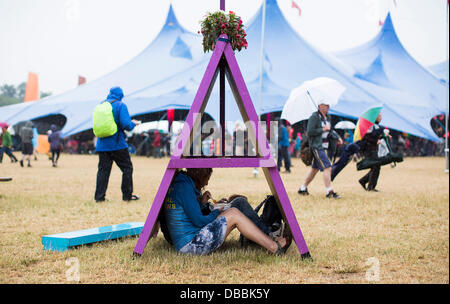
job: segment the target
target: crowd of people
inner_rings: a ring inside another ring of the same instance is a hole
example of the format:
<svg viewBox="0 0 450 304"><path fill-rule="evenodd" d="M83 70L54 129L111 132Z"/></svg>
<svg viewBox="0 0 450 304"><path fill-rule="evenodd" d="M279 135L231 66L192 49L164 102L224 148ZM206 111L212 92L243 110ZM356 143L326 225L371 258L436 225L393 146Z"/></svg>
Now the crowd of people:
<svg viewBox="0 0 450 304"><path fill-rule="evenodd" d="M441 138L441 142L436 142L394 130L390 130L392 136L390 139L390 144L393 150L400 152L406 157L437 156L444 156L445 143L444 142L445 135L442 127L444 123L444 115L439 115L433 119L432 125L437 135ZM157 158L166 157L170 157L173 144L178 134L154 129L140 133L129 135L126 140L130 148L130 153L140 156L153 157ZM61 138L61 146L60 153L77 154L96 154L96 140L98 139L93 136L85 136L73 135L66 138ZM288 141L287 149L283 148L284 158L300 158L300 146L303 139L306 135L306 130L301 126L292 126L288 124L285 127L287 131L287 140L282 141L285 147ZM248 140L248 132L241 127L237 125L232 134L228 133L226 135L227 155L248 155L248 148L250 144ZM19 134L11 134L8 130L4 144L0 144L0 163L3 158L3 154L15 157L13 152L22 150L21 138ZM350 129L346 130L336 130L344 141L344 145L337 148L334 158L341 156L344 146L353 142L353 131ZM202 155L211 155L218 152L215 146L218 143L211 138L203 142ZM33 141L33 152L32 156L36 158L37 133L34 130ZM3 134L9 129L2 126ZM244 141L236 141L236 138L244 138ZM2 136L0 131L0 143L2 140ZM440 123L433 123L433 121L437 121ZM155 135L159 132L159 136ZM16 162L12 158L11 161Z"/></svg>
<svg viewBox="0 0 450 304"><path fill-rule="evenodd" d="M442 155L442 148L437 143L398 132L388 130L380 126L382 116L380 112L375 121L362 139L354 142L352 130L335 130L332 126L332 119L328 113L329 105L323 102L318 105L318 111L311 115L304 130L296 130L285 121L279 120L278 134L270 134L277 137L277 167L280 172L283 165L285 174L291 173L291 157L301 157L306 164L311 166L298 191L298 195L309 195L308 187L319 171L322 172L326 198L339 199L340 195L333 189L332 182L351 160L363 158L369 171L358 180L364 190L378 192L376 187L381 166L393 161L385 159L392 151L380 153L383 144L398 152L396 160L403 161L402 156L421 156ZM210 202L217 203L210 192L205 189L213 172L213 168L189 168L176 172L164 200L163 209L158 218L165 237L178 252L192 254L208 254L220 248L233 228L239 230L241 237L261 246L274 255L285 253L292 241L292 235L286 223L274 226L264 221L251 206L245 196L235 195L220 200L217 209ZM133 190L133 165L129 153L144 156L158 158L171 155L172 148L177 134L163 132L159 130L152 130L137 134L130 133L141 122L130 118L127 106L122 100L124 95L121 87L113 87L105 100L101 101L100 105L107 105L110 109L110 120L99 120L103 124L112 123L114 127L114 132L82 141L74 135L65 141L56 125L51 125L47 133L50 148L48 155L53 167L57 167L61 152L98 154L98 167L94 199L98 203L107 201L106 194L113 162L122 171L121 198L125 201L135 201L140 199ZM3 154L8 155L13 163L18 162L23 166L31 167L32 156L36 153L37 138L37 130L31 121L27 121L13 137L9 132L7 126L3 126L0 147L0 163L3 159ZM225 136L225 150L220 143L221 138L216 131L201 138L201 145L199 153L203 155L221 155L224 150L226 155L247 156L255 152L251 144L247 130L237 123L234 132ZM433 119L432 125L439 137L449 136L442 132L443 117L439 116ZM98 134L101 127L94 113L94 134ZM18 151L19 147L22 154L20 161L15 157L13 151ZM306 147L305 142L310 153L302 153L302 147Z"/></svg>

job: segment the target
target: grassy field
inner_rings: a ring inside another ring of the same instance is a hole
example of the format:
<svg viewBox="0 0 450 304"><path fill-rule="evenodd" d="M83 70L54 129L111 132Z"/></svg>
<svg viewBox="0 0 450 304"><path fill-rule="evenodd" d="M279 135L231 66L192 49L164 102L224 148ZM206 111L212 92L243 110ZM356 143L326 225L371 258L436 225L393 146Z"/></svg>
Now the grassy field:
<svg viewBox="0 0 450 304"><path fill-rule="evenodd" d="M133 258L132 253L137 241L135 237L84 246L63 253L44 251L41 241L43 235L79 230L133 221L144 222L169 159L160 160L133 156L135 193L141 196L141 201L127 203L122 201L120 192L121 172L114 164L107 194L108 202L98 204L92 199L95 187L97 156L62 154L58 168L53 168L45 155L40 155L38 161L32 161L32 168L22 168L17 164L10 163L6 154L0 167L0 177L11 176L13 181L0 183L0 283L74 283L72 257L79 263L79 283L353 283L449 283L449 175L444 172L444 158L407 158L395 168L383 166L379 182L380 193L365 192L357 181L365 172L357 172L353 162L334 181L334 188L343 198L339 200L326 199L321 175L317 176L309 188L311 195L307 197L298 196L297 191L308 169L296 158L291 173L281 175L314 262L302 261L294 242L285 256L276 257L259 248L241 249L238 242L239 233L235 230L221 249L209 256L186 256L178 254L167 244L161 234L149 242L141 258ZM215 197L224 197L234 193L246 194L255 207L270 191L261 170L258 178L252 177L252 169L215 169L208 187Z"/></svg>

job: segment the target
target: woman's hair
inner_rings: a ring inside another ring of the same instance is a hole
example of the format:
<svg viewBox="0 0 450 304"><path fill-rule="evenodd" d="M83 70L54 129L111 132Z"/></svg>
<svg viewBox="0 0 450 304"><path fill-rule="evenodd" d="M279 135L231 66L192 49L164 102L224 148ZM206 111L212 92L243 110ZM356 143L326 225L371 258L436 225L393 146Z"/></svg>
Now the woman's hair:
<svg viewBox="0 0 450 304"><path fill-rule="evenodd" d="M198 190L201 190L204 186L203 182L204 184L205 179L210 177L212 173L212 168L187 168L186 171L188 176L190 176L193 180Z"/></svg>

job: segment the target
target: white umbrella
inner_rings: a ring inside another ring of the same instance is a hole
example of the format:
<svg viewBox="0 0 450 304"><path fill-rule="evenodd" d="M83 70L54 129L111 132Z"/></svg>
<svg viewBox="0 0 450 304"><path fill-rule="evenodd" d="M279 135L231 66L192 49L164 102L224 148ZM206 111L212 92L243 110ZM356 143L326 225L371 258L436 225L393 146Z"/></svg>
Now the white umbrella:
<svg viewBox="0 0 450 304"><path fill-rule="evenodd" d="M284 106L281 116L282 119L286 119L291 124L307 119L313 114L311 113L318 111L318 104L328 104L331 108L337 104L340 97L346 88L337 81L333 79L325 77L320 77L306 81L298 87L292 90L288 99Z"/></svg>
<svg viewBox="0 0 450 304"><path fill-rule="evenodd" d="M337 123L334 128L337 129L355 129L356 127L356 126L353 122L349 121L341 121Z"/></svg>

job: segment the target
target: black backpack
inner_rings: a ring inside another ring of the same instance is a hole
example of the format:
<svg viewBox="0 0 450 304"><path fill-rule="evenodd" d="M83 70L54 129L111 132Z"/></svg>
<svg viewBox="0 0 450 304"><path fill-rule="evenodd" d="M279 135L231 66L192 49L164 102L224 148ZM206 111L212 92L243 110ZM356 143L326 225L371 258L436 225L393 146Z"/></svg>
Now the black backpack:
<svg viewBox="0 0 450 304"><path fill-rule="evenodd" d="M271 230L271 232L278 230L281 226L282 220L283 218L275 198L273 195L267 195L265 199L254 209L257 214L264 205L262 213L259 217ZM241 233L239 240L240 244L244 247L250 244L255 243L245 238Z"/></svg>
<svg viewBox="0 0 450 304"><path fill-rule="evenodd" d="M276 231L279 227L281 224L282 219L282 215L279 209L278 205L274 196L272 195L267 195L265 199L255 208L255 212L258 213L262 206L264 206L262 213L260 216L260 218L267 226L272 228L272 231Z"/></svg>

